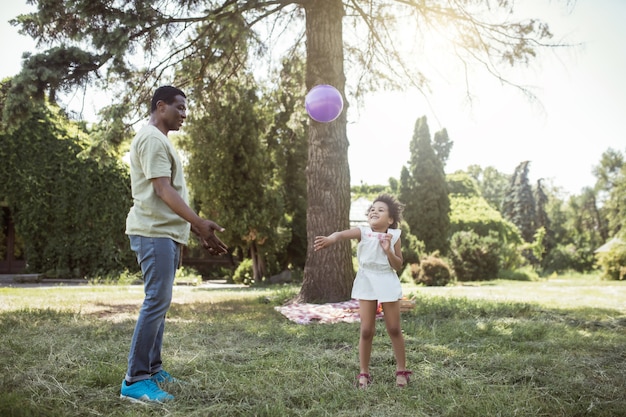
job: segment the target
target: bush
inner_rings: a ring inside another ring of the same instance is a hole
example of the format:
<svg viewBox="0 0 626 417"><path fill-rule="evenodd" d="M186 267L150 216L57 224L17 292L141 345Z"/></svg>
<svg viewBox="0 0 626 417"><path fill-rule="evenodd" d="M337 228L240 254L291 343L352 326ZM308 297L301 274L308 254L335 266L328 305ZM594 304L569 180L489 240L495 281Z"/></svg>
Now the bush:
<svg viewBox="0 0 626 417"><path fill-rule="evenodd" d="M492 232L496 232L499 239L507 244L521 244L523 241L518 228L512 223L504 219L500 212L490 206L488 202L482 197L466 197L457 195L453 195L450 200L451 204L450 221L450 235L452 236L461 231L470 231L482 236L489 236Z"/></svg>
<svg viewBox="0 0 626 417"><path fill-rule="evenodd" d="M500 269L500 248L501 244L495 232L489 232L489 236L481 236L471 231L462 231L456 233L452 236L451 243L450 256L456 276L459 281L469 281L488 280L496 278Z"/></svg>
<svg viewBox="0 0 626 417"><path fill-rule="evenodd" d="M601 268L603 273L602 278L612 280L622 280L626 279L626 244L619 244L613 246L608 252L600 253L598 255L598 259L597 263Z"/></svg>
<svg viewBox="0 0 626 417"><path fill-rule="evenodd" d="M252 259L248 258L243 260L242 260L236 269L233 275L233 282L237 284L242 284L249 285L253 284L253 263Z"/></svg>
<svg viewBox="0 0 626 417"><path fill-rule="evenodd" d="M584 272L593 269L594 259L590 249L582 249L573 244L564 245L560 244L547 253L543 260L542 265L544 273L549 274L556 272L558 273L573 270L573 271Z"/></svg>
<svg viewBox="0 0 626 417"><path fill-rule="evenodd" d="M410 232L410 228L406 222L403 222L399 225L402 232L401 239L401 248L403 257L403 261L407 264L419 263L419 259L424 252L425 246L423 242L417 239L417 237Z"/></svg>
<svg viewBox="0 0 626 417"><path fill-rule="evenodd" d="M503 270L498 273L499 277L503 279L509 280L520 281L535 281L539 280L539 275L531 266L527 265L527 266L513 270Z"/></svg>
<svg viewBox="0 0 626 417"><path fill-rule="evenodd" d="M410 264L410 272L417 284L422 284L428 286L445 286L452 281L452 273L450 268L446 261L437 256L437 254L433 254L422 259L420 264Z"/></svg>
<svg viewBox="0 0 626 417"><path fill-rule="evenodd" d="M47 277L72 278L93 277L118 273L125 270L138 269L136 259L130 248L125 231L125 221L132 199L128 166L113 157L90 158L88 151L89 145L87 133L80 126L65 119L60 110L51 106L37 111L13 133L0 132L0 179L0 199L6 202L15 222L16 233L23 239L28 272L44 272Z"/></svg>

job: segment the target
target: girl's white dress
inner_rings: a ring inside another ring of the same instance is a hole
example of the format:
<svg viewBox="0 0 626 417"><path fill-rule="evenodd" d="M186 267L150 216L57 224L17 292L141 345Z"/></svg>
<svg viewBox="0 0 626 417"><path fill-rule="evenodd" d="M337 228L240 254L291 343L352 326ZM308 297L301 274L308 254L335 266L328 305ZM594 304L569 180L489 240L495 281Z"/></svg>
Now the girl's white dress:
<svg viewBox="0 0 626 417"><path fill-rule="evenodd" d="M359 266L353 286L352 293L352 298L363 300L376 300L381 303L397 301L402 298L402 288L397 274L390 264L386 255L380 245L379 237L385 233L373 232L369 226L360 226L361 234L361 239L357 247L357 257ZM400 237L402 231L398 229L388 229L388 233L392 235L391 246L393 247Z"/></svg>

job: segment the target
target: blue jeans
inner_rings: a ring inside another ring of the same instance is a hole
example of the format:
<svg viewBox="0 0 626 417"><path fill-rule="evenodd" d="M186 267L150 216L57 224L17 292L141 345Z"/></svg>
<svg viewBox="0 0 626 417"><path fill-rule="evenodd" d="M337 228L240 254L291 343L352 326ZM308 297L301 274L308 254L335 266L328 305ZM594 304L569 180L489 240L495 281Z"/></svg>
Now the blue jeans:
<svg viewBox="0 0 626 417"><path fill-rule="evenodd" d="M136 253L137 259L142 271L145 297L141 308L132 339L130 351L128 358L128 369L125 378L127 382L134 382L150 378L152 374L162 369L161 351L166 314L169 309L171 303L174 280L180 257L180 247L178 243L168 238L154 238L132 235L129 237L132 250Z"/></svg>

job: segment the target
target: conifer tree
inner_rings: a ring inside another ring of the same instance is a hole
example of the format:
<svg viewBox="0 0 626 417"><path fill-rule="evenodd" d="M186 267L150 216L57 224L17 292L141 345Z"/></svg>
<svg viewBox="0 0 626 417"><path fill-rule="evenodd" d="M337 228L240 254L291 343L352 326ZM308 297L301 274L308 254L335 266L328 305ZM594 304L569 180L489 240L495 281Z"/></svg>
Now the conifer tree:
<svg viewBox="0 0 626 417"><path fill-rule="evenodd" d="M601 159L598 165L594 167L593 173L597 180L594 189L599 200L603 202L601 211L607 222L599 223L600 228L599 231L604 240L622 234L626 233L626 155L615 149L609 148L602 154Z"/></svg>
<svg viewBox="0 0 626 417"><path fill-rule="evenodd" d="M529 182L528 175L530 161L524 161L517 166L512 177L507 191L505 195L502 209L502 213L505 218L509 220L519 228L523 238L527 242L532 242L536 231L535 222L536 218L535 211L536 206L532 188Z"/></svg>
<svg viewBox="0 0 626 417"><path fill-rule="evenodd" d="M433 140L433 148L437 156L441 162L444 169L448 159L453 146L454 142L450 140L448 134L447 129L443 128L441 131L435 132Z"/></svg>
<svg viewBox="0 0 626 417"><path fill-rule="evenodd" d="M544 180L538 179L535 192L536 212L535 228L538 229L543 227L545 231L545 234L543 243L546 253L556 246L555 235L547 210L548 200L548 196L544 189L542 182Z"/></svg>
<svg viewBox="0 0 626 417"><path fill-rule="evenodd" d="M245 251L244 256L252 259L254 280L259 283L267 275L266 264L268 251L266 245L276 239L276 232L283 210L281 195L277 189L278 185L271 177L272 171L268 169L269 159L263 139L267 121L263 118L259 110L259 98L254 84L243 76L239 83L234 81L224 84L219 96L207 97L207 101L202 104L208 112L197 115L191 114L187 122L188 140L183 143L184 149L193 149L189 156L187 173L195 198L199 205L201 213L221 224L228 225L223 235L231 247L240 247ZM219 165L219 170L212 168Z"/></svg>
<svg viewBox="0 0 626 417"><path fill-rule="evenodd" d="M400 200L405 204L404 217L412 232L419 240L423 241L427 252L439 251L443 254L447 253L448 245L449 218L450 204L445 175L442 162L436 155L432 145L426 115L416 120L413 137L410 143L410 153L409 168L402 171Z"/></svg>

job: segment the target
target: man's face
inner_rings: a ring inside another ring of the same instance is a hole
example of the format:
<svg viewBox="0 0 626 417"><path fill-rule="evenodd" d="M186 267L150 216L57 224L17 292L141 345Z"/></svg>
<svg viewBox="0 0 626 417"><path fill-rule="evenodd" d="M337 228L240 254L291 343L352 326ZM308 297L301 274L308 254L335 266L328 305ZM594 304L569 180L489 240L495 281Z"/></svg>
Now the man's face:
<svg viewBox="0 0 626 417"><path fill-rule="evenodd" d="M182 96L178 95L171 104L167 104L164 102L160 102L159 105L160 116L168 130L179 130L182 125L184 120L186 117L186 99Z"/></svg>

